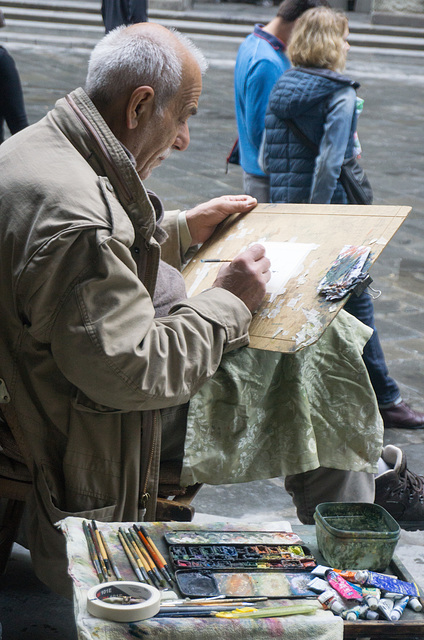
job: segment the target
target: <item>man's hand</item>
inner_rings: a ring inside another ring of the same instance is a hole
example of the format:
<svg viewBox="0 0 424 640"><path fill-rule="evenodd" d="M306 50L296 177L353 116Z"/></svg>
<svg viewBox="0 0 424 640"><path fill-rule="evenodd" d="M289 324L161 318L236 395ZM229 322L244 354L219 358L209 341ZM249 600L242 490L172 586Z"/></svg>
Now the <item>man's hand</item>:
<svg viewBox="0 0 424 640"><path fill-rule="evenodd" d="M237 195L235 196L222 196L201 204L186 212L186 220L192 239L192 246L198 244L205 242L212 234L218 224L224 220L230 215L243 212L248 212L256 206L257 200L251 196L243 195Z"/></svg>
<svg viewBox="0 0 424 640"><path fill-rule="evenodd" d="M231 292L242 300L252 313L258 308L264 297L266 290L266 283L271 279L270 265L270 261L265 255L265 248L261 245L255 244L234 258L230 264L226 265L221 268L212 287L221 287Z"/></svg>

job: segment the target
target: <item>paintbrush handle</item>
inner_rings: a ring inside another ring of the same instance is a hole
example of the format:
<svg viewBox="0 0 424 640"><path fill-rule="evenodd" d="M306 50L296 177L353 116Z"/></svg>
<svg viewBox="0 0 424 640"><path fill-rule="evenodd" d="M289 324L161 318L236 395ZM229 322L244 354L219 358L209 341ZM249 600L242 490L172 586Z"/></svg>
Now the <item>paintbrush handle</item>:
<svg viewBox="0 0 424 640"><path fill-rule="evenodd" d="M258 610L248 611L234 611L232 612L224 611L216 613L216 617L229 618L267 618L303 614L309 614L317 611L318 607L314 605L287 605L289 606L263 608Z"/></svg>
<svg viewBox="0 0 424 640"><path fill-rule="evenodd" d="M114 560L109 547L106 542L104 534L101 531L100 534L106 553L108 557L111 568L116 577L118 581L122 580L122 577L120 573Z"/></svg>
<svg viewBox="0 0 424 640"><path fill-rule="evenodd" d="M97 574L97 576L100 582L103 582L104 578L100 565L90 534L87 525L86 521L83 521L82 525L84 534L85 535L90 558Z"/></svg>
<svg viewBox="0 0 424 640"><path fill-rule="evenodd" d="M134 558L134 555L129 547L123 531L121 528L118 531L118 536L122 546L123 547L131 566L133 570L140 582L144 582L144 579L138 566Z"/></svg>

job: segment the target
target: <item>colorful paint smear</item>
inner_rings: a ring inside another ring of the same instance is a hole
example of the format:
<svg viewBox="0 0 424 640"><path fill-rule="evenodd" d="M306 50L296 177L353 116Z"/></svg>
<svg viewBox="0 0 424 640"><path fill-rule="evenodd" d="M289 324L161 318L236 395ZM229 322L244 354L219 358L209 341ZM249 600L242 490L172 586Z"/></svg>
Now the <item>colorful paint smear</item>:
<svg viewBox="0 0 424 640"><path fill-rule="evenodd" d="M265 596L269 598L293 598L316 597L316 593L307 587L310 577L310 573L288 573L267 571L245 572L219 572L177 571L175 575L179 589L184 597L208 597L216 595L222 595L236 597L256 597Z"/></svg>
<svg viewBox="0 0 424 640"><path fill-rule="evenodd" d="M298 544L302 542L299 536L293 532L253 531L192 531L188 530L184 531L179 531L167 532L164 537L169 544L222 544L226 545L239 544L248 544L252 545L261 544L291 545Z"/></svg>

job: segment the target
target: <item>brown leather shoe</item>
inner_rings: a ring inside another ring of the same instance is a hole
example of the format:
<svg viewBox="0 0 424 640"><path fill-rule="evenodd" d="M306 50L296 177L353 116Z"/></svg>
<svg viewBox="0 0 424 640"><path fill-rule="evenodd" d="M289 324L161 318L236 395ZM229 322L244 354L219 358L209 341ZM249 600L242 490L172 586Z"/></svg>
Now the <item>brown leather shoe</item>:
<svg viewBox="0 0 424 640"><path fill-rule="evenodd" d="M383 419L384 427L389 428L420 429L424 428L424 413L417 412L410 408L404 401L392 407L385 409L379 409Z"/></svg>

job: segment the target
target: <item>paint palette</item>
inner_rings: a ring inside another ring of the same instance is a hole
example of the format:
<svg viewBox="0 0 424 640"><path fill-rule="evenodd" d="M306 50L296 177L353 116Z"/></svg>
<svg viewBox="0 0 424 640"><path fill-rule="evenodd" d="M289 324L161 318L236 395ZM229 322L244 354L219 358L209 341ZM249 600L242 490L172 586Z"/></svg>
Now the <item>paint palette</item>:
<svg viewBox="0 0 424 640"><path fill-rule="evenodd" d="M316 593L307 588L311 576L308 572L298 573L267 571L246 572L216 571L176 571L175 576L179 590L184 597L209 597L221 595L236 597L253 597L264 596L270 598L295 598L316 597Z"/></svg>
<svg viewBox="0 0 424 640"><path fill-rule="evenodd" d="M188 544L192 545L203 544L221 544L228 545L249 544L254 545L259 544L270 545L294 545L302 543L301 539L296 533L280 531L224 531L212 530L208 531L184 530L179 530L166 533L164 537L168 544Z"/></svg>
<svg viewBox="0 0 424 640"><path fill-rule="evenodd" d="M169 555L174 570L189 569L222 570L247 570L252 571L259 570L310 571L317 565L308 548L301 545L285 545L241 544L234 545L214 544L208 545L200 544L198 545L170 545L169 550Z"/></svg>
<svg viewBox="0 0 424 640"><path fill-rule="evenodd" d="M261 596L279 598L316 597L316 594L308 589L307 585L310 580L310 571L316 567L316 562L308 547L304 546L298 535L292 532L264 531L209 531L181 530L166 533L165 538L169 546L168 552L180 592L185 597L205 597L221 595L246 597Z"/></svg>

